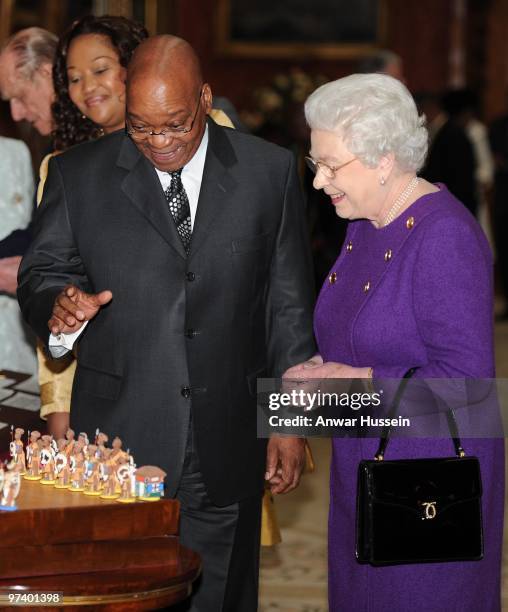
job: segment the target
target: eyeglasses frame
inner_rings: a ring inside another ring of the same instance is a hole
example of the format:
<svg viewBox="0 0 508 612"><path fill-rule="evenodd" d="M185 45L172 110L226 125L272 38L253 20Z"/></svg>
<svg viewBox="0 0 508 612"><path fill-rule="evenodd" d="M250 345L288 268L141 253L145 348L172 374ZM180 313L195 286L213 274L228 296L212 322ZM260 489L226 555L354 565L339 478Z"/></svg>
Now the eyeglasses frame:
<svg viewBox="0 0 508 612"><path fill-rule="evenodd" d="M204 83L200 89L197 105L190 126L182 128L169 128L160 132L156 132L152 130L145 132L141 132L132 127L129 129L127 125L128 121L126 116L126 133L134 140L140 142L154 136L166 136L170 134L181 136L190 133L193 129L197 116L199 110L204 89Z"/></svg>
<svg viewBox="0 0 508 612"><path fill-rule="evenodd" d="M331 179L335 178L337 172L351 163L359 158L354 157L350 160L338 166L331 166L323 162L314 160L311 156L305 156L305 161L308 168L315 174L320 170L327 178Z"/></svg>

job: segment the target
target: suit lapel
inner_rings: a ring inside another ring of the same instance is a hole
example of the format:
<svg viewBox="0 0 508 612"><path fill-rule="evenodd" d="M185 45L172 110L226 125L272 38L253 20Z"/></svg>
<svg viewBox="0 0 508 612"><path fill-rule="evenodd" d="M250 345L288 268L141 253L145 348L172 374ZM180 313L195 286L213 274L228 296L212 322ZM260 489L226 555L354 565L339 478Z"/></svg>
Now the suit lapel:
<svg viewBox="0 0 508 612"><path fill-rule="evenodd" d="M128 199L151 224L154 228L181 257L185 258L186 254L172 218L161 185L154 168L146 158L140 153L132 142L126 137L122 144L117 165L129 171L121 185L122 190Z"/></svg>
<svg viewBox="0 0 508 612"><path fill-rule="evenodd" d="M208 120L209 139L196 215L190 248L189 258L193 256L201 247L213 230L213 226L221 215L228 209L232 202L236 188L236 182L229 169L237 163L236 155L223 129L215 124L212 120Z"/></svg>

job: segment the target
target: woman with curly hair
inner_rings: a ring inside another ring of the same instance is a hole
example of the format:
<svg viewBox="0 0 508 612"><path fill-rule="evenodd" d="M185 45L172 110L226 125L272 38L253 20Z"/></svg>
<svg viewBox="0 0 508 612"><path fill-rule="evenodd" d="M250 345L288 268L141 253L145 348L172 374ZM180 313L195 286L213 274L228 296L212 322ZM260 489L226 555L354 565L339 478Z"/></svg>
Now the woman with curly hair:
<svg viewBox="0 0 508 612"><path fill-rule="evenodd" d="M89 15L75 21L61 38L58 45L53 72L53 76L56 98L52 108L55 126L54 137L56 149L62 150L76 144L90 140L124 127L125 121L125 84L126 68L134 50L142 40L148 37L148 33L143 26L120 16L103 16L97 17Z"/></svg>
<svg viewBox="0 0 508 612"><path fill-rule="evenodd" d="M52 109L55 127L53 135L57 153L77 144L85 142L123 128L125 124L125 85L126 69L134 50L142 40L149 36L144 26L119 16L103 16L97 17L89 15L75 21L59 40L53 70L55 98ZM41 417L47 419L49 432L57 439L63 437L68 427L71 392L76 363L74 358L55 361L47 360L39 347L39 378L41 398ZM40 203L47 172L50 155L41 164L38 198Z"/></svg>

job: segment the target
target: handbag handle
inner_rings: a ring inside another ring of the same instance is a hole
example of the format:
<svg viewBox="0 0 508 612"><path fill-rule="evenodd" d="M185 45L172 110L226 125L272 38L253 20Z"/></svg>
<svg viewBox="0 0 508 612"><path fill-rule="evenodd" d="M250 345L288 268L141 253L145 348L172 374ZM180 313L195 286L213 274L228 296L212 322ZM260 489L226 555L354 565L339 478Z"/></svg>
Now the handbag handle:
<svg viewBox="0 0 508 612"><path fill-rule="evenodd" d="M465 452L460 441L457 423L452 408L448 408L446 412L447 423L454 446L457 457L465 457ZM387 416L389 422L397 413L402 396L409 380L417 370L416 367L408 370L404 375L398 388L391 407ZM382 431L378 449L375 455L375 461L383 461L392 427L391 425L385 425Z"/></svg>

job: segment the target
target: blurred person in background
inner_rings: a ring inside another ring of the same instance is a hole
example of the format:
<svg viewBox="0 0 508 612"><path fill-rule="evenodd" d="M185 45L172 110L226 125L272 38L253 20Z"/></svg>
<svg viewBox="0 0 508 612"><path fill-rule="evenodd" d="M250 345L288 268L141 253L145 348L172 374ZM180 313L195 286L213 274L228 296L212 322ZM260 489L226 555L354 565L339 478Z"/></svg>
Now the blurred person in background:
<svg viewBox="0 0 508 612"><path fill-rule="evenodd" d="M9 103L12 119L17 122L27 121L42 135L46 136L51 133L53 126L51 114L51 106L54 96L52 77L52 66L58 37L53 34L40 28L33 27L21 30L9 38L0 50L0 97ZM9 233L2 232L0 243L0 290L12 290L3 279L16 277L20 259L30 243L30 215L27 216L25 226L18 225Z"/></svg>
<svg viewBox="0 0 508 612"><path fill-rule="evenodd" d="M403 82L405 82L403 71L403 62L401 57L392 51L385 49L381 49L367 56L358 62L357 69L357 73L375 73L386 74Z"/></svg>
<svg viewBox="0 0 508 612"><path fill-rule="evenodd" d="M505 301L504 309L499 318L508 319L508 242L506 238L506 229L508 225L508 113L492 121L489 132L489 136L495 165L493 202L492 211L493 230L495 241L497 257L496 261L498 276L501 284L500 288Z"/></svg>
<svg viewBox="0 0 508 612"><path fill-rule="evenodd" d="M476 171L477 165L473 143L467 133L463 101L462 97L452 92L448 92L443 96L423 93L416 96L420 111L424 113L429 127L429 150L425 164L420 173L423 178L432 183L443 182L452 194L469 209L472 214L476 217L478 206L478 194L476 178Z"/></svg>
<svg viewBox="0 0 508 612"><path fill-rule="evenodd" d="M34 185L31 159L29 149L22 141L0 136L0 183L2 187L0 194L0 241L14 231L27 225L31 217ZM33 334L25 327L15 295L17 283L17 271L21 257L14 256L0 260L0 370L5 369L32 374L36 372L35 340Z"/></svg>

